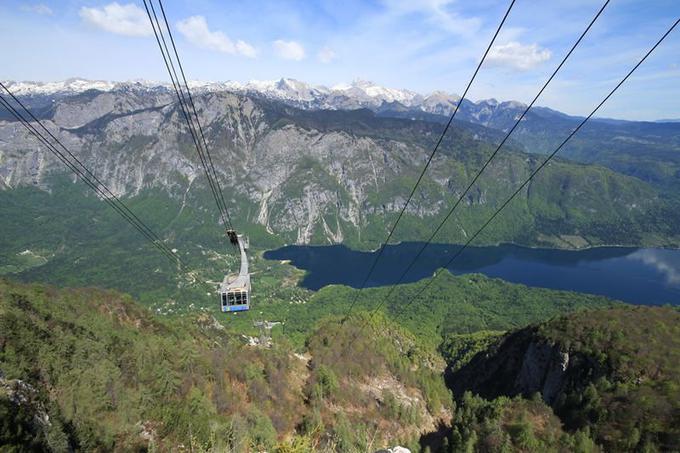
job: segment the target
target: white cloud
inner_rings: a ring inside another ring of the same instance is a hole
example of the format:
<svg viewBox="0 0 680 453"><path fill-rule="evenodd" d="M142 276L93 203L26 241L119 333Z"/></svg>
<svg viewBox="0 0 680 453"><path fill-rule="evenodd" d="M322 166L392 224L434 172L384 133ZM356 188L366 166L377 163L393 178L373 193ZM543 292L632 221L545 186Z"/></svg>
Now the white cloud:
<svg viewBox="0 0 680 453"><path fill-rule="evenodd" d="M236 44L235 44L237 52L244 56L251 58L255 58L257 54L257 50L251 45L241 40L237 40Z"/></svg>
<svg viewBox="0 0 680 453"><path fill-rule="evenodd" d="M53 13L52 9L48 6L44 4L40 3L41 4L24 5L21 7L23 11L31 12L42 15L52 15Z"/></svg>
<svg viewBox="0 0 680 453"><path fill-rule="evenodd" d="M251 58L256 57L257 53L256 49L247 42L240 40L234 42L224 33L220 31L211 31L208 26L206 19L202 16L193 16L177 23L178 29L183 36L193 44L199 47L224 53L231 54L239 54Z"/></svg>
<svg viewBox="0 0 680 453"><path fill-rule="evenodd" d="M531 44L525 45L515 41L512 41L505 44L497 45L491 48L486 60L491 64L499 66L506 66L521 70L528 70L550 59L552 54L549 49L541 48L536 44Z"/></svg>
<svg viewBox="0 0 680 453"><path fill-rule="evenodd" d="M325 47L319 51L317 55L318 60L323 63L326 64L331 62L336 58L336 54L333 50L328 47Z"/></svg>
<svg viewBox="0 0 680 453"><path fill-rule="evenodd" d="M121 5L115 1L101 8L82 7L79 12L80 17L89 24L109 32L122 35L139 37L152 35L152 31L146 14L144 10L134 4Z"/></svg>
<svg viewBox="0 0 680 453"><path fill-rule="evenodd" d="M273 46L279 57L289 60L299 61L305 58L305 51L303 46L299 43L295 41L277 40L273 42Z"/></svg>
<svg viewBox="0 0 680 453"><path fill-rule="evenodd" d="M668 284L672 285L676 285L680 284L680 268L678 267L678 263L673 263L672 259L667 261L664 257L665 251L659 251L651 249L643 249L645 250L640 250L628 256L629 259L639 260L645 264L654 267L659 272L664 275Z"/></svg>
<svg viewBox="0 0 680 453"><path fill-rule="evenodd" d="M476 17L465 17L451 10L455 0L382 0L383 5L393 14L398 16L411 15L415 14L423 16L427 21L449 32L461 35L471 35L479 31L481 24L481 20Z"/></svg>

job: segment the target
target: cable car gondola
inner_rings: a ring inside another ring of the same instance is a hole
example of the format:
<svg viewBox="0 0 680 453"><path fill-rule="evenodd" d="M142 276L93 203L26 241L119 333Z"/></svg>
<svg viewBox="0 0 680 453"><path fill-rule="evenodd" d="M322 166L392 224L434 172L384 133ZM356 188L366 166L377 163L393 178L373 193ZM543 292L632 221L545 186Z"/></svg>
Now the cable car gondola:
<svg viewBox="0 0 680 453"><path fill-rule="evenodd" d="M250 309L250 295L251 287L250 276L248 268L248 261L246 252L249 247L248 240L242 235L237 234L234 230L228 230L227 233L232 244L239 246L241 263L239 273L226 275L219 289L221 309L222 312L232 312L245 311Z"/></svg>

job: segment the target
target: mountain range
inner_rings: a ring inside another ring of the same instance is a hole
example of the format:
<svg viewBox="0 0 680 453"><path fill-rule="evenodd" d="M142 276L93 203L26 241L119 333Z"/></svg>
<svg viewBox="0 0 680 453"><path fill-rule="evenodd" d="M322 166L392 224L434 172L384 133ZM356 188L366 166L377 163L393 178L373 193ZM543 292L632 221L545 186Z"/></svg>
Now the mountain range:
<svg viewBox="0 0 680 453"><path fill-rule="evenodd" d="M298 108L312 110L351 110L365 108L386 114L423 119L424 114L449 116L461 99L458 94L436 91L425 95L406 89L398 89L381 86L369 81L359 79L347 84L340 84L330 87L315 85L289 78L282 78L277 80L239 82L233 81L218 82L190 81L189 86L193 93L228 92L242 94L280 101ZM52 82L8 81L2 82L16 95L30 97L50 96L60 98L90 91L107 92L163 92L174 93L171 83L145 80L136 80L121 82L72 78L62 81ZM465 99L458 114L460 119L494 127L501 128L502 116L506 123L526 108L526 104L516 101L499 101L492 98L476 102ZM566 118L577 118L546 108L537 108L545 114L551 113Z"/></svg>
<svg viewBox="0 0 680 453"><path fill-rule="evenodd" d="M284 101L300 107L323 109L336 109L359 108L373 106L378 107L385 103L397 102L410 107L423 107L423 111L434 113L433 109L438 105L456 103L461 97L441 92L437 92L424 96L410 90L386 88L367 81L357 80L351 83L331 87L317 86L289 78L283 78L272 81L251 81L244 83L231 81L221 82L210 82L192 81L188 83L192 91L198 93L227 91L239 93L260 95L273 99ZM93 90L107 92L127 89L146 90L172 90L172 84L142 80L122 82L100 81L73 78L57 82L18 82L8 81L4 83L16 94L23 96L52 95L71 95Z"/></svg>
<svg viewBox="0 0 680 453"><path fill-rule="evenodd" d="M288 243L342 243L363 248L377 246L396 217L443 127L435 120L398 118L367 109L318 110L302 109L276 99L227 91L197 90L195 96L199 115L232 213L240 227L254 227L259 240L271 244L271 238ZM88 167L118 195L131 198L150 191L159 191L171 199L169 206L179 217L191 203L196 208L211 210L206 181L174 96L166 87L121 85L107 91L91 89L71 94L61 91L50 94L22 95L32 109ZM670 245L678 243L677 201L646 182L598 167L557 160L547 167L506 210L503 220L492 225L479 239L485 243L508 241L531 245L570 247L605 244ZM407 212L403 227L393 236L398 240L422 240L466 186L503 136L502 130L463 120L454 122ZM524 151L521 143L513 140L494 160L464 200L464 206L435 239L441 242L464 241L540 163L544 157ZM62 164L38 145L19 124L0 116L0 187L35 186L55 193L54 176L66 173ZM83 90L84 84L75 81L67 85Z"/></svg>
<svg viewBox="0 0 680 453"><path fill-rule="evenodd" d="M404 109L412 114L421 113L449 116L462 97L458 95L439 90L426 94L421 94L412 90L384 87L370 81L358 79L346 84L338 84L333 86L315 85L286 77L275 80L254 80L246 82L228 81L221 82L189 81L189 87L194 93L228 92L252 95L280 101L299 108L341 110L368 108L383 112L396 112ZM174 91L170 83L142 79L122 82L73 78L61 81L50 82L8 81L3 82L15 95L31 97L42 96L64 96L78 94L91 90L105 92L130 90L139 91ZM513 100L501 101L491 98L475 102L465 98L460 110L460 119L502 129L500 116L508 123L514 116L500 113L506 111L521 113L528 105ZM541 111L543 116L582 119L545 107L536 107L533 111ZM614 124L647 123L638 121L596 119L594 120ZM657 123L678 123L678 119L658 119Z"/></svg>
<svg viewBox="0 0 680 453"><path fill-rule="evenodd" d="M277 101L305 110L345 110L370 109L380 116L416 119L442 123L446 122L460 100L459 95L438 91L423 95L410 90L383 87L367 81L360 80L331 87L310 84L290 78L282 78L278 80L241 82L189 82L191 89L198 94L226 92ZM584 163L595 163L644 180L667 192L676 192L680 187L680 122L671 120L651 122L614 120L594 117L561 152L562 156ZM154 93L173 93L172 86L166 83L141 80L124 82L96 81L75 78L59 82L5 82L11 90L36 106L92 90L100 92L134 93L138 96ZM549 153L581 122L581 117L568 115L546 107L534 107L526 115L511 137L528 153ZM455 118L507 132L527 107L522 102L490 99L475 102L464 99Z"/></svg>

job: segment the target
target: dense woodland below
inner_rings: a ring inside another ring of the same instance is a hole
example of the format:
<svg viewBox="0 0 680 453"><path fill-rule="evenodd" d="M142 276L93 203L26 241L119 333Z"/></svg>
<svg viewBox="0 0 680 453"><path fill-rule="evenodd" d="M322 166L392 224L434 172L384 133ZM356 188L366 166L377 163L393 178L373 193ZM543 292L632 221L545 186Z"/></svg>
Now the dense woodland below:
<svg viewBox="0 0 680 453"><path fill-rule="evenodd" d="M626 450L665 451L677 442L677 344L680 313L670 308L635 308L592 296L527 288L477 276L446 277L429 304L418 314L395 318L389 308L374 315L359 309L343 324L339 315L353 290L332 286L313 295L304 310L310 315L273 332L269 347L254 346L244 339L238 323L218 322L216 312L172 317L154 315L125 294L95 289L63 289L41 284L21 284L4 279L0 284L0 441L8 446L84 450L164 450L173 445L193 451L361 451L400 444L417 451L573 451ZM518 374L530 341L552 344L578 358L564 383L564 396L546 402L533 389L499 388L500 382L522 382L510 377L487 380L475 367ZM371 300L386 289L371 289Z"/></svg>

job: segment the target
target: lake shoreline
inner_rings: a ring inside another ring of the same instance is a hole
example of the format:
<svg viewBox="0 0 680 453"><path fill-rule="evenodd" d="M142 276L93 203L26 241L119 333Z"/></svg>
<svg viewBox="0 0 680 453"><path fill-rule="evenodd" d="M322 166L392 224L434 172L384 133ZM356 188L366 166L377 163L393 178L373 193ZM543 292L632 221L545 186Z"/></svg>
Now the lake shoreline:
<svg viewBox="0 0 680 453"><path fill-rule="evenodd" d="M456 260L450 261L461 244L430 244L412 267L408 267L423 242L404 242L397 244L391 244L383 250L381 259L364 286L366 275L374 262L378 252L355 250L341 244L325 246L316 245L288 246L264 252L263 258L288 262L305 273L298 285L316 291L325 286L339 284L355 288L388 286L397 283L411 283L431 276L438 269L445 268L454 275L477 273L528 286L593 294L640 305L680 304L680 250L668 248L644 248L625 246L596 246L575 250L524 246L515 244L489 245L477 247L469 246Z"/></svg>
<svg viewBox="0 0 680 453"><path fill-rule="evenodd" d="M511 246L534 250L549 250L571 252L569 251L577 252L590 250L611 248L650 249L680 251L680 247L664 246L659 245L649 246L620 244L602 245L590 245L578 248L568 248L552 247L536 245L529 245L513 242L499 242L472 246L467 246L477 248L494 247ZM364 253L375 253L379 251L381 247L370 249L353 248L343 243L327 244L291 244L285 243L275 249L266 249L263 253L277 250L286 247L300 247L321 248L335 246L342 246L352 251ZM400 246L406 244L421 244L425 241L399 241L388 244L391 246ZM432 242L430 245L435 246L460 246L464 244Z"/></svg>

